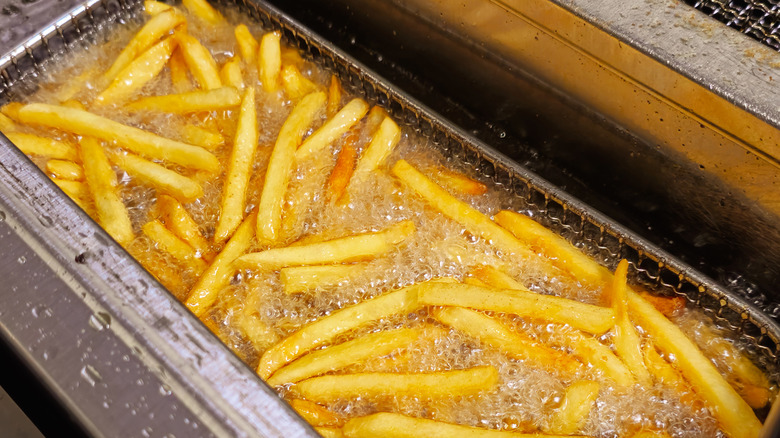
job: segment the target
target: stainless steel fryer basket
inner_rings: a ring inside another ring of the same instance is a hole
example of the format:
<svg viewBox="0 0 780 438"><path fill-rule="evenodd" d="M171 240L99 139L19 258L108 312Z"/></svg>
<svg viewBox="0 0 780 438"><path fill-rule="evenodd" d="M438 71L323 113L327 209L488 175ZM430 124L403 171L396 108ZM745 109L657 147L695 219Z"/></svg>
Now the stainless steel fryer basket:
<svg viewBox="0 0 780 438"><path fill-rule="evenodd" d="M284 403L118 245L62 193L59 189L4 137L0 137L0 231L4 228L9 250L29 254L30 261L1 271L13 280L22 271L41 278L40 288L28 280L24 296L7 288L0 295L8 307L0 312L0 333L94 435L116 434L111 421L99 419L101 415L117 419L124 436L138 435L140 424L153 429L155 436L164 431L191 436L193 423L203 435L317 436ZM268 28L281 29L286 40L316 62L338 74L347 89L385 107L394 118L447 155L477 169L516 196L512 209L529 212L612 268L622 257L631 261L633 279L653 287L660 293L683 295L713 318L736 332L760 362L774 370L780 365L780 326L752 306L679 261L453 126L330 44L265 3L252 0L236 0L239 7ZM135 0L94 0L76 9L0 59L0 103L30 93L43 72L56 59L103 36L121 22L139 12L142 2ZM162 406L177 406L169 420L160 415L133 422L116 398L137 404L136 412L148 413ZM134 364L140 383L127 392L127 376L108 357ZM51 316L33 320L20 316L44 305ZM75 345L72 351L43 355L52 344ZM767 421L767 437L780 430L773 414ZM94 331L90 342L78 342L86 336L83 327ZM73 373L60 372L62 368L73 368Z"/></svg>

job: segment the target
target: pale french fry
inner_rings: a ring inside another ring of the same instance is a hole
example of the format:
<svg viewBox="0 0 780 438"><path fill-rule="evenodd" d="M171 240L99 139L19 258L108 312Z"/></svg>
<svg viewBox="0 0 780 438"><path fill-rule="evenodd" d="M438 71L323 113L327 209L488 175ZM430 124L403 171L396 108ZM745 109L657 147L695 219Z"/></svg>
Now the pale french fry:
<svg viewBox="0 0 780 438"><path fill-rule="evenodd" d="M326 427L318 426L313 428L324 438L343 438L344 436L341 428L335 427Z"/></svg>
<svg viewBox="0 0 780 438"><path fill-rule="evenodd" d="M84 180L84 175L83 168L78 164L72 161L56 159L49 159L46 164L46 171L50 174L59 179L78 181Z"/></svg>
<svg viewBox="0 0 780 438"><path fill-rule="evenodd" d="M144 9L150 16L154 16L158 15L163 12L168 11L174 10L173 7L164 3L153 0L146 0L144 3Z"/></svg>
<svg viewBox="0 0 780 438"><path fill-rule="evenodd" d="M253 241L255 226L256 212L252 212L242 223L222 250L215 258L207 269L198 280L196 284L190 292L185 304L196 316L200 316L210 308L216 300L220 289L228 283L234 271L232 264L234 260L248 249Z"/></svg>
<svg viewBox="0 0 780 438"><path fill-rule="evenodd" d="M450 438L454 437L467 438L565 438L561 435L531 434L507 431L491 430L482 428L459 425L432 420L412 417L394 413L378 413L367 416L354 418L346 423L343 429L344 438L372 438L376 437L391 438Z"/></svg>
<svg viewBox="0 0 780 438"><path fill-rule="evenodd" d="M386 111L382 107L378 106L371 107L371 109L365 119L365 124L364 128L366 132L373 136L385 118L389 117Z"/></svg>
<svg viewBox="0 0 780 438"><path fill-rule="evenodd" d="M31 155L71 161L79 161L78 151L76 148L64 142L31 134L16 132L4 132L5 136L13 143L25 154Z"/></svg>
<svg viewBox="0 0 780 438"><path fill-rule="evenodd" d="M219 169L219 163L215 156L202 148L167 139L137 128L131 127L91 113L81 110L46 104L28 104L19 110L19 117L25 123L45 126L84 136L90 136L111 142L115 142L132 151L149 157L164 160L190 168L200 169L213 172ZM58 158L71 159L68 157L56 157Z"/></svg>
<svg viewBox="0 0 780 438"><path fill-rule="evenodd" d="M361 398L371 398L387 396L415 396L423 398L454 397L490 392L496 388L499 380L498 371L492 366L480 366L468 369L422 373L366 373L320 376L301 381L294 386L292 391L310 401L326 403L338 400Z"/></svg>
<svg viewBox="0 0 780 438"><path fill-rule="evenodd" d="M331 265L313 266L285 267L280 270L280 279L283 290L288 295L308 292L313 289L333 286L337 285L343 281L348 280L361 273L365 268L365 264L349 264L347 265Z"/></svg>
<svg viewBox="0 0 780 438"><path fill-rule="evenodd" d="M210 246L207 240L203 236L197 224L186 210L182 204L173 197L162 194L158 196L157 203L158 211L167 228L171 230L174 234L200 253L200 257L207 261L210 261Z"/></svg>
<svg viewBox="0 0 780 438"><path fill-rule="evenodd" d="M206 264L198 255L197 251L191 247L169 230L158 220L154 220L145 224L142 228L144 234L152 240L160 250L164 251L170 254L178 261L192 269L198 274L205 270Z"/></svg>
<svg viewBox="0 0 780 438"><path fill-rule="evenodd" d="M487 186L484 184L468 177L460 173L451 171L440 166L436 171L438 175L438 179L441 184L452 191L462 194L476 196L485 194L487 191Z"/></svg>
<svg viewBox="0 0 780 438"><path fill-rule="evenodd" d="M574 383L568 387L561 405L554 413L548 425L544 430L548 433L567 435L573 435L582 428L594 404L599 392L600 386L598 382L583 380Z"/></svg>
<svg viewBox="0 0 780 438"><path fill-rule="evenodd" d="M610 272L564 239L527 216L522 215L515 212L505 210L495 214L495 221L510 232L521 241L541 252L551 260L553 264L571 275L577 280L593 287L601 287L610 282L612 277Z"/></svg>
<svg viewBox="0 0 780 438"><path fill-rule="evenodd" d="M129 153L110 153L109 157L112 162L132 176L143 182L152 186L159 191L170 195L186 203L191 202L199 198L203 195L203 190L199 183L194 180L162 166L158 164Z"/></svg>
<svg viewBox="0 0 780 438"><path fill-rule="evenodd" d="M527 290L526 287L504 272L490 265L481 265L475 267L471 270L471 274L494 288L502 289Z"/></svg>
<svg viewBox="0 0 780 438"><path fill-rule="evenodd" d="M241 96L235 88L230 86L207 90L199 90L173 95L152 96L143 98L125 105L125 107L131 110L156 111L170 113L183 114L204 111L211 111L225 109L237 106L241 103Z"/></svg>
<svg viewBox="0 0 780 438"><path fill-rule="evenodd" d="M277 91L279 87L281 68L281 45L280 47L281 33L277 32L266 33L262 38L259 46L258 59L258 69L261 82L265 92L270 93Z"/></svg>
<svg viewBox="0 0 780 438"><path fill-rule="evenodd" d="M123 102L140 90L160 73L166 64L176 46L174 38L166 38L141 54L118 73L109 86L97 96L94 103L102 105Z"/></svg>
<svg viewBox="0 0 780 438"><path fill-rule="evenodd" d="M135 59L142 53L146 51L176 27L184 23L186 18L169 6L165 5L167 8L153 16L139 31L120 53L112 65L106 72L102 78L105 83L111 83L117 76L122 71ZM147 2L147 10L160 8L151 2Z"/></svg>
<svg viewBox="0 0 780 438"><path fill-rule="evenodd" d="M341 424L342 420L332 412L320 405L306 400L298 399L292 399L289 403L292 408L305 420L311 425L316 427L329 426L337 426Z"/></svg>
<svg viewBox="0 0 780 438"><path fill-rule="evenodd" d="M567 349L575 356L581 359L582 362L590 365L601 372L606 377L612 380L619 385L625 387L629 387L635 383L632 373L624 363L614 354L610 348L600 343L598 340L579 331L564 326L555 328L555 335L546 340L547 343L556 346Z"/></svg>
<svg viewBox="0 0 780 438"><path fill-rule="evenodd" d="M432 316L440 322L477 339L481 342L501 351L511 358L527 361L534 365L554 372L559 371L569 374L574 374L582 368L581 364L572 357L564 353L541 344L526 336L515 332L489 316L469 309L454 307L446 307L433 310Z"/></svg>
<svg viewBox="0 0 780 438"><path fill-rule="evenodd" d="M292 100L296 100L310 93L317 91L317 85L301 74L301 73L295 65L285 65L282 69L280 75L283 87L287 96Z"/></svg>
<svg viewBox="0 0 780 438"><path fill-rule="evenodd" d="M83 110L86 110L86 107L79 101L72 99L64 101L63 101L61 105L65 107Z"/></svg>
<svg viewBox="0 0 780 438"><path fill-rule="evenodd" d="M667 354L675 356L675 363L685 377L704 400L726 434L737 438L758 436L761 428L761 423L751 408L729 384L696 345L676 326L650 304L634 292L629 290L628 295L629 308L633 318L649 334L660 349Z"/></svg>
<svg viewBox="0 0 780 438"><path fill-rule="evenodd" d="M127 209L120 198L117 189L117 178L99 141L91 137L83 137L80 144L82 159L86 180L89 188L94 197L98 220L102 227L115 239L121 244L127 244L135 238Z"/></svg>
<svg viewBox="0 0 780 438"><path fill-rule="evenodd" d="M192 83L189 74L187 65L180 49L177 48L172 54L169 60L168 64L170 72L172 85L175 92L181 94L192 90Z"/></svg>
<svg viewBox="0 0 780 438"><path fill-rule="evenodd" d="M278 136L269 161L259 205L259 212L257 224L257 234L258 242L265 243L275 243L280 236L280 231L283 199L286 193L295 158L295 152L301 142L302 136L325 105L326 96L324 92L317 92L304 97L294 108L284 123Z"/></svg>
<svg viewBox="0 0 780 438"><path fill-rule="evenodd" d="M16 130L17 128L15 124L9 117L4 114L0 113L0 132L6 134Z"/></svg>
<svg viewBox="0 0 780 438"><path fill-rule="evenodd" d="M535 254L523 243L513 236L510 232L499 226L482 213L454 197L432 181L404 160L399 160L392 168L392 173L421 196L436 209L451 219L461 224L470 233L492 243L497 248L508 253L514 253L526 259L535 258Z"/></svg>
<svg viewBox="0 0 780 438"><path fill-rule="evenodd" d="M236 259L235 264L238 268L247 269L279 269L283 267L341 263L370 259L390 251L416 231L412 221L406 220L393 225L382 231L362 234L312 244L275 248L247 254Z"/></svg>
<svg viewBox="0 0 780 438"><path fill-rule="evenodd" d="M183 32L177 32L176 36L181 52L190 72L193 76L201 89L206 90L212 90L222 87L216 62L209 51L195 38L188 34Z"/></svg>
<svg viewBox="0 0 780 438"><path fill-rule="evenodd" d="M364 175L377 169L390 154L399 141L401 136L400 127L387 116L382 122L377 130L368 146L363 152L355 170L355 175L359 176Z"/></svg>
<svg viewBox="0 0 780 438"><path fill-rule="evenodd" d="M270 325L261 320L257 312L259 298L259 294L255 293L249 292L244 303L243 310L236 315L237 325L247 339L252 343L256 350L263 351L275 344L279 341L279 337Z"/></svg>
<svg viewBox="0 0 780 438"><path fill-rule="evenodd" d="M301 144L295 155L296 160L300 161L314 153L327 147L334 141L340 137L359 121L367 112L369 108L368 104L361 99L353 99L338 112L334 117L330 119L324 124Z"/></svg>
<svg viewBox="0 0 780 438"><path fill-rule="evenodd" d="M302 328L266 351L260 359L257 372L263 379L267 379L280 368L317 347L331 342L341 335L393 315L411 312L418 308L417 297L417 290L422 284L415 284L380 296L336 311Z"/></svg>
<svg viewBox="0 0 780 438"><path fill-rule="evenodd" d="M617 354L627 365L639 383L645 386L649 386L651 382L650 375L643 361L639 337L629 317L627 307L627 288L626 281L628 262L623 258L616 269L611 287L612 299L612 306L615 311L615 323L613 341Z"/></svg>
<svg viewBox="0 0 780 438"><path fill-rule="evenodd" d="M255 102L255 92L253 87L248 87L244 95L240 110L238 123L232 151L228 164L227 178L224 184L221 205L221 211L215 232L214 241L219 242L228 239L239 225L243 218L246 205L247 190L254 157L258 142L259 130L258 132Z"/></svg>
<svg viewBox="0 0 780 438"><path fill-rule="evenodd" d="M339 110L341 106L342 94L343 96L342 88L338 79L336 75L332 75L329 85L328 92L328 99L326 109L326 113L328 118L332 118Z"/></svg>
<svg viewBox="0 0 780 438"><path fill-rule="evenodd" d="M336 163L330 175L326 184L326 195L329 203L338 203L343 197L350 180L353 174L357 160L357 151L355 144L358 138L356 134L352 133L347 135L337 158Z"/></svg>
<svg viewBox="0 0 780 438"><path fill-rule="evenodd" d="M659 354L650 342L642 349L644 362L648 370L656 381L676 391L680 396L681 401L695 407L701 405L701 401L679 372Z"/></svg>
<svg viewBox="0 0 780 438"><path fill-rule="evenodd" d="M275 386L298 382L305 379L341 369L349 365L361 362L371 358L387 355L412 343L421 335L421 329L402 328L393 330L371 333L341 344L312 352L280 369L273 374L267 381L268 385Z"/></svg>
<svg viewBox="0 0 780 438"><path fill-rule="evenodd" d="M205 0L182 0L182 3L187 10L212 25L216 25L221 23L224 21L224 17Z"/></svg>
<svg viewBox="0 0 780 438"><path fill-rule="evenodd" d="M220 75L222 82L226 85L233 87L238 90L243 90L245 86L241 69L240 62L237 58L233 58L225 63L220 71Z"/></svg>
<svg viewBox="0 0 780 438"><path fill-rule="evenodd" d="M194 125L187 124L183 126L180 132L183 140L190 144L202 147L211 151L216 149L224 144L225 140L222 134Z"/></svg>
<svg viewBox="0 0 780 438"><path fill-rule="evenodd" d="M83 71L55 92L57 100L67 106L77 93L83 89L89 79L96 76L97 68L94 66Z"/></svg>
<svg viewBox="0 0 780 438"><path fill-rule="evenodd" d="M559 297L539 294L524 290L509 290L489 289L463 284L445 284L431 283L421 287L419 291L419 300L421 304L437 306L450 306L467 307L475 309L500 312L557 323L566 324L589 333L600 334L610 329L614 323L614 311L609 308L601 307Z"/></svg>
<svg viewBox="0 0 780 438"><path fill-rule="evenodd" d="M237 41L240 54L243 60L248 64L254 63L258 47L258 43L251 33L246 25L240 24L234 30L235 37Z"/></svg>

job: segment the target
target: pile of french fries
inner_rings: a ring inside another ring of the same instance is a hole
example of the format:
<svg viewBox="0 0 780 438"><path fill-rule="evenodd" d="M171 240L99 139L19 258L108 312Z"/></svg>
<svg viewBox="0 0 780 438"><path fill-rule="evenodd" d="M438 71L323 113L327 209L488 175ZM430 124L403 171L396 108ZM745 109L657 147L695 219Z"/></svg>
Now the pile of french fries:
<svg viewBox="0 0 780 438"><path fill-rule="evenodd" d="M202 0L184 0L182 7L146 1L144 25L119 45L109 42L94 63L76 63L28 101L5 104L0 115L0 131L41 166L54 182L140 261L291 404L296 411L325 437L540 436L615 436L658 437L713 433L718 429L730 437L757 437L762 426L754 410L765 408L776 396L775 384L716 328L687 306L684 299L651 295L627 284L629 265L624 259L613 273L529 217L500 207L502 196L487 184L443 166L423 140L404 133L385 111L343 91L339 81L282 44L281 33L236 23ZM674 321L689 321L684 332Z"/></svg>

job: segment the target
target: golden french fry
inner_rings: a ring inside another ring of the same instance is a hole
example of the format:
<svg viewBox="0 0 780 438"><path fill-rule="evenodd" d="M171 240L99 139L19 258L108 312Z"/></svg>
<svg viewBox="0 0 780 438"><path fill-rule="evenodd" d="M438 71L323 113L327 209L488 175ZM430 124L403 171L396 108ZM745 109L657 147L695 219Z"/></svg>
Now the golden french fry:
<svg viewBox="0 0 780 438"><path fill-rule="evenodd" d="M0 113L11 119L13 121L20 121L19 116L19 110L25 105L19 102L10 102L0 107Z"/></svg>
<svg viewBox="0 0 780 438"><path fill-rule="evenodd" d="M249 180L255 153L257 148L259 134L257 123L255 100L255 92L253 87L248 87L244 95L241 105L238 123L233 148L228 164L227 176L223 188L220 216L216 227L214 239L218 242L228 239L239 225L243 218L246 205L246 198Z"/></svg>
<svg viewBox="0 0 780 438"><path fill-rule="evenodd" d="M355 276L360 274L365 268L365 264L349 264L347 265L329 265L313 266L285 267L280 270L280 279L284 292L289 295L307 292L313 289L338 285L343 281L348 280Z"/></svg>
<svg viewBox="0 0 780 438"><path fill-rule="evenodd" d="M71 105L75 102L74 97L78 92L82 90L88 81L96 76L97 68L95 67L90 67L79 73L76 77L69 81L56 91L56 99L66 106Z"/></svg>
<svg viewBox="0 0 780 438"><path fill-rule="evenodd" d="M471 274L476 278L495 288L502 289L527 290L526 287L504 272L490 265L480 265L475 267L471 270Z"/></svg>
<svg viewBox="0 0 780 438"><path fill-rule="evenodd" d="M659 354L651 343L647 343L642 351L645 365L655 380L668 387L676 391L680 396L681 401L695 407L701 405L701 401L679 372Z"/></svg>
<svg viewBox="0 0 780 438"><path fill-rule="evenodd" d="M421 284L417 284L390 292L375 298L364 301L353 306L338 310L302 328L266 351L260 359L257 372L265 381L280 368L317 347L331 342L341 335L393 315L411 312L418 308L417 297L417 290Z"/></svg>
<svg viewBox="0 0 780 438"><path fill-rule="evenodd" d="M182 127L180 133L183 140L190 144L202 147L208 150L214 150L221 146L226 142L222 134L198 126L187 124Z"/></svg>
<svg viewBox="0 0 780 438"><path fill-rule="evenodd" d="M647 386L651 385L651 377L643 362L639 337L628 315L627 290L626 280L628 263L624 258L619 264L616 270L611 287L612 299L612 306L615 311L615 323L613 341L617 354L627 365L640 384Z"/></svg>
<svg viewBox="0 0 780 438"><path fill-rule="evenodd" d="M265 177L265 182L260 199L257 226L257 241L264 244L276 242L280 235L280 231L282 211L282 203L286 193L295 158L295 152L305 132L325 105L326 96L324 92L317 92L304 97L294 108L282 126L271 155Z"/></svg>
<svg viewBox="0 0 780 438"><path fill-rule="evenodd" d="M190 79L187 65L182 53L181 49L177 48L172 54L168 63L171 77L171 81L174 91L179 94L191 91L192 87L192 83Z"/></svg>
<svg viewBox="0 0 780 438"><path fill-rule="evenodd" d="M181 52L190 72L193 76L201 89L206 90L212 90L222 87L216 62L209 51L197 39L186 33L177 31L176 36Z"/></svg>
<svg viewBox="0 0 780 438"><path fill-rule="evenodd" d="M0 113L0 132L6 134L16 130L17 128L14 122L9 117L4 114Z"/></svg>
<svg viewBox="0 0 780 438"><path fill-rule="evenodd" d="M226 85L233 87L238 90L243 90L245 87L239 59L233 58L225 63L220 71L220 75L222 82Z"/></svg>
<svg viewBox="0 0 780 438"><path fill-rule="evenodd" d="M235 313L235 324L254 347L258 351L263 351L279 341L279 337L271 326L265 322L261 320L257 310L259 306L259 294L250 291L244 300L243 310ZM228 304L227 308L233 307Z"/></svg>
<svg viewBox="0 0 780 438"><path fill-rule="evenodd" d="M109 86L97 96L94 103L102 105L123 102L140 90L160 73L166 64L176 46L174 38L166 38L144 52L128 64L124 69L119 72Z"/></svg>
<svg viewBox="0 0 780 438"><path fill-rule="evenodd" d="M158 220L153 220L145 224L142 228L144 234L154 241L158 248L170 254L178 261L192 269L198 274L205 270L206 264L198 255L197 251L191 247L169 230Z"/></svg>
<svg viewBox="0 0 780 438"><path fill-rule="evenodd" d="M328 92L328 99L326 109L326 113L328 118L332 118L339 110L341 106L342 94L343 96L342 88L338 79L336 75L332 75L329 85Z"/></svg>
<svg viewBox="0 0 780 438"><path fill-rule="evenodd" d="M614 311L609 308L601 307L559 297L539 294L524 290L509 290L489 289L463 284L442 284L432 283L421 287L419 293L419 300L421 304L438 306L450 306L467 307L475 309L500 312L557 323L567 324L575 328L596 334L604 333L614 325Z"/></svg>
<svg viewBox="0 0 780 438"><path fill-rule="evenodd" d="M109 157L112 162L133 177L140 181L150 185L160 192L168 194L186 203L191 202L203 196L203 190L199 183L194 180L162 166L158 164L129 153L110 153Z"/></svg>
<svg viewBox="0 0 780 438"><path fill-rule="evenodd" d="M142 53L145 52L176 27L182 24L186 21L183 15L166 4L167 8L153 16L136 34L120 53L115 61L102 78L105 83L110 83L129 65ZM147 10L154 9L156 10L160 8L152 2L146 2Z"/></svg>
<svg viewBox="0 0 780 438"><path fill-rule="evenodd" d="M94 197L98 220L102 227L115 239L121 244L127 244L135 238L127 209L120 198L118 193L116 176L99 141L91 137L83 137L80 144L82 159L87 184Z"/></svg>
<svg viewBox="0 0 780 438"><path fill-rule="evenodd" d="M571 375L581 369L581 364L571 356L541 344L526 336L515 332L487 315L468 309L456 307L447 307L433 310L432 316L440 322L477 339L481 342L501 351L511 358L527 361L535 365L551 371L560 371Z"/></svg>
<svg viewBox="0 0 780 438"><path fill-rule="evenodd" d="M245 269L277 269L290 266L299 266L323 264L342 263L369 259L390 251L415 232L415 226L409 219L395 224L382 231L362 234L311 244L268 249L264 251L250 253L236 259L235 263L237 267Z"/></svg>
<svg viewBox="0 0 780 438"><path fill-rule="evenodd" d="M297 49L290 47L281 47L281 61L282 65L293 65L299 67L305 62Z"/></svg>
<svg viewBox="0 0 780 438"><path fill-rule="evenodd" d="M89 204L88 200L91 199L89 188L85 182L59 179L56 178L51 180L81 208L91 216L92 216L92 210L88 208Z"/></svg>
<svg viewBox="0 0 780 438"><path fill-rule="evenodd" d="M327 403L337 400L360 398L372 398L386 396L413 396L425 398L445 397L449 398L493 391L498 385L499 378L497 369L492 366L480 366L472 368L457 370L422 373L365 373L321 376L308 379L298 383L293 387L292 391L310 401Z"/></svg>
<svg viewBox="0 0 780 438"><path fill-rule="evenodd" d="M275 386L298 382L305 379L341 369L349 365L375 357L387 355L410 344L422 334L420 329L401 328L393 330L376 332L365 335L347 342L312 352L276 371L267 381L268 385Z"/></svg>
<svg viewBox="0 0 780 438"><path fill-rule="evenodd" d="M82 166L72 161L57 159L49 159L46 164L46 171L50 174L59 179L78 181L84 180L84 174Z"/></svg>
<svg viewBox="0 0 780 438"><path fill-rule="evenodd" d="M365 119L364 130L373 136L385 118L389 117L386 111L382 107L378 106L371 107L371 109Z"/></svg>
<svg viewBox="0 0 780 438"><path fill-rule="evenodd" d="M482 195L487 192L487 186L484 184L457 172L451 171L442 167L437 167L436 171L438 175L438 179L441 184L447 188L457 193L475 196Z"/></svg>
<svg viewBox="0 0 780 438"><path fill-rule="evenodd" d="M317 85L304 76L295 65L285 65L282 69L280 75L283 86L287 96L292 100L296 100L310 93L317 91Z"/></svg>
<svg viewBox="0 0 780 438"><path fill-rule="evenodd" d="M252 212L242 223L222 250L215 258L207 269L198 280L196 284L190 292L185 304L196 316L202 315L213 305L221 288L227 285L234 270L232 266L233 261L247 250L253 242L256 216L256 212Z"/></svg>
<svg viewBox="0 0 780 438"><path fill-rule="evenodd" d="M666 317L673 317L686 307L687 301L685 297L679 296L663 296L653 295L647 292L639 292L643 299L649 302Z"/></svg>
<svg viewBox="0 0 780 438"><path fill-rule="evenodd" d="M628 295L629 308L633 318L647 332L662 351L675 357L675 364L704 400L726 434L737 438L758 436L761 428L761 423L751 408L729 384L696 345L676 326L650 304L634 292L629 290Z"/></svg>
<svg viewBox="0 0 780 438"><path fill-rule="evenodd" d="M82 110L86 110L86 107L79 101L72 99L68 100L63 101L61 105L65 107L77 109Z"/></svg>
<svg viewBox="0 0 780 438"><path fill-rule="evenodd" d="M168 11L174 10L173 7L164 3L153 0L146 0L144 3L144 9L150 16L154 16L158 15L163 12Z"/></svg>
<svg viewBox="0 0 780 438"><path fill-rule="evenodd" d="M767 388L771 385L767 377L751 360L738 350L736 346L716 333L711 327L704 323L699 323L696 327L697 331L702 337L698 342L702 349L711 357L716 357L725 362L729 371L728 377L740 382L759 387Z"/></svg>
<svg viewBox="0 0 780 438"><path fill-rule="evenodd" d="M281 48L280 44L281 38L281 33L277 31L267 33L262 37L259 48L258 59L258 69L262 85L265 92L270 93L278 90L281 70Z"/></svg>
<svg viewBox="0 0 780 438"><path fill-rule="evenodd" d="M236 26L234 33L237 41L240 54L243 60L248 64L254 63L258 47L258 43L251 33L246 25L242 24Z"/></svg>
<svg viewBox="0 0 780 438"><path fill-rule="evenodd" d="M103 117L81 110L46 104L28 104L19 110L19 117L24 123L41 125L62 130L83 136L90 136L111 142L116 142L124 148L149 157L167 161L186 167L200 169L213 172L219 169L219 163L215 156L201 148L161 137L146 131L119 123ZM71 159L67 157L56 157L58 158Z"/></svg>
<svg viewBox="0 0 780 438"><path fill-rule="evenodd" d="M500 225L511 232L516 238L540 252L550 259L554 265L568 273L577 280L591 287L600 288L611 281L612 275L608 270L586 255L567 241L550 230L528 217L515 212L505 210L495 214L495 221Z"/></svg>
<svg viewBox="0 0 780 438"><path fill-rule="evenodd" d="M188 11L204 20L212 25L216 25L221 23L224 21L224 17L217 11L205 0L182 0L182 3Z"/></svg>
<svg viewBox="0 0 780 438"><path fill-rule="evenodd" d="M564 326L554 328L554 335L545 340L548 344L569 350L572 354L601 372L605 376L621 386L626 387L632 386L635 382L633 376L627 366L614 354L610 348L602 344L595 338Z"/></svg>
<svg viewBox="0 0 780 438"><path fill-rule="evenodd" d="M166 225L176 236L184 241L190 246L200 253L199 256L205 260L210 262L210 246L207 240L203 236L197 224L186 210L182 204L174 198L164 194L159 194L157 201L158 212Z"/></svg>
<svg viewBox="0 0 780 438"><path fill-rule="evenodd" d="M78 151L76 148L64 142L31 134L16 132L5 132L6 137L13 143L23 152L28 155L41 156L56 159L75 161L79 161Z"/></svg>
<svg viewBox="0 0 780 438"><path fill-rule="evenodd" d="M390 154L401 138L400 127L388 117L386 117L382 122L373 137L370 143L363 152L355 171L355 175L361 176L377 169Z"/></svg>
<svg viewBox="0 0 780 438"><path fill-rule="evenodd" d="M241 103L241 97L237 90L231 86L208 90L200 90L192 91L180 94L156 96L149 96L127 104L125 107L132 110L156 111L170 113L183 114L204 111L211 111L225 109L237 106Z"/></svg>
<svg viewBox="0 0 780 438"><path fill-rule="evenodd" d="M330 119L302 143L295 154L296 160L300 161L312 154L327 147L334 141L340 137L359 121L367 112L369 108L368 104L361 99L357 98L351 101L340 110L334 117Z"/></svg>
<svg viewBox="0 0 780 438"><path fill-rule="evenodd" d="M329 426L339 426L343 421L333 413L322 406L306 400L298 399L294 399L289 402L291 407L309 424L316 427Z"/></svg>
<svg viewBox="0 0 780 438"><path fill-rule="evenodd" d="M392 173L421 196L436 209L451 219L461 224L470 233L492 243L497 248L508 253L513 253L527 259L536 258L535 254L523 243L513 236L510 232L499 226L482 213L454 197L447 192L404 160L399 160L392 168Z"/></svg>
<svg viewBox="0 0 780 438"><path fill-rule="evenodd" d="M326 184L326 194L328 202L333 203L338 203L343 197L350 180L353 174L357 160L357 150L355 146L358 136L353 133L349 133L345 139L340 151L335 165L330 175Z"/></svg>
<svg viewBox="0 0 780 438"><path fill-rule="evenodd" d="M667 432L663 431L656 431L645 430L637 432L630 438L672 438Z"/></svg>
<svg viewBox="0 0 780 438"><path fill-rule="evenodd" d="M313 428L320 434L322 438L343 438L344 436L341 428L335 427L329 427L317 426Z"/></svg>
<svg viewBox="0 0 780 438"><path fill-rule="evenodd" d="M583 380L571 384L567 389L561 405L552 416L550 422L544 430L544 432L565 435L570 435L574 434L582 428L594 404L599 392L600 386L598 382Z"/></svg>

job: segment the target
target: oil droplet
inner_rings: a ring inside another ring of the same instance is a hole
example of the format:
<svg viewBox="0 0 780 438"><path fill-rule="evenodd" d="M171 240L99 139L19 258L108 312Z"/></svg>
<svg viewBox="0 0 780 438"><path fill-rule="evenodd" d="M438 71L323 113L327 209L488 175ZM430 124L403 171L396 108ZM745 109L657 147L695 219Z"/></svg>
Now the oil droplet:
<svg viewBox="0 0 780 438"><path fill-rule="evenodd" d="M26 262L27 260L25 256L20 256L17 260L18 263L21 264L27 263Z"/></svg>
<svg viewBox="0 0 780 438"><path fill-rule="evenodd" d="M82 367L80 374L85 381L94 387L96 384L102 380L102 377L98 371L94 367L90 365L85 365L87 366Z"/></svg>
<svg viewBox="0 0 780 438"><path fill-rule="evenodd" d="M111 319L110 315L104 312L98 312L91 315L89 320L89 324L94 330L101 331L109 328L111 323Z"/></svg>
<svg viewBox="0 0 780 438"><path fill-rule="evenodd" d="M0 211L0 222L4 222L6 218L6 213L2 211Z"/></svg>
<svg viewBox="0 0 780 438"><path fill-rule="evenodd" d="M159 389L160 394L164 396L167 396L171 394L172 392L171 388L170 386L166 384L162 384Z"/></svg>

